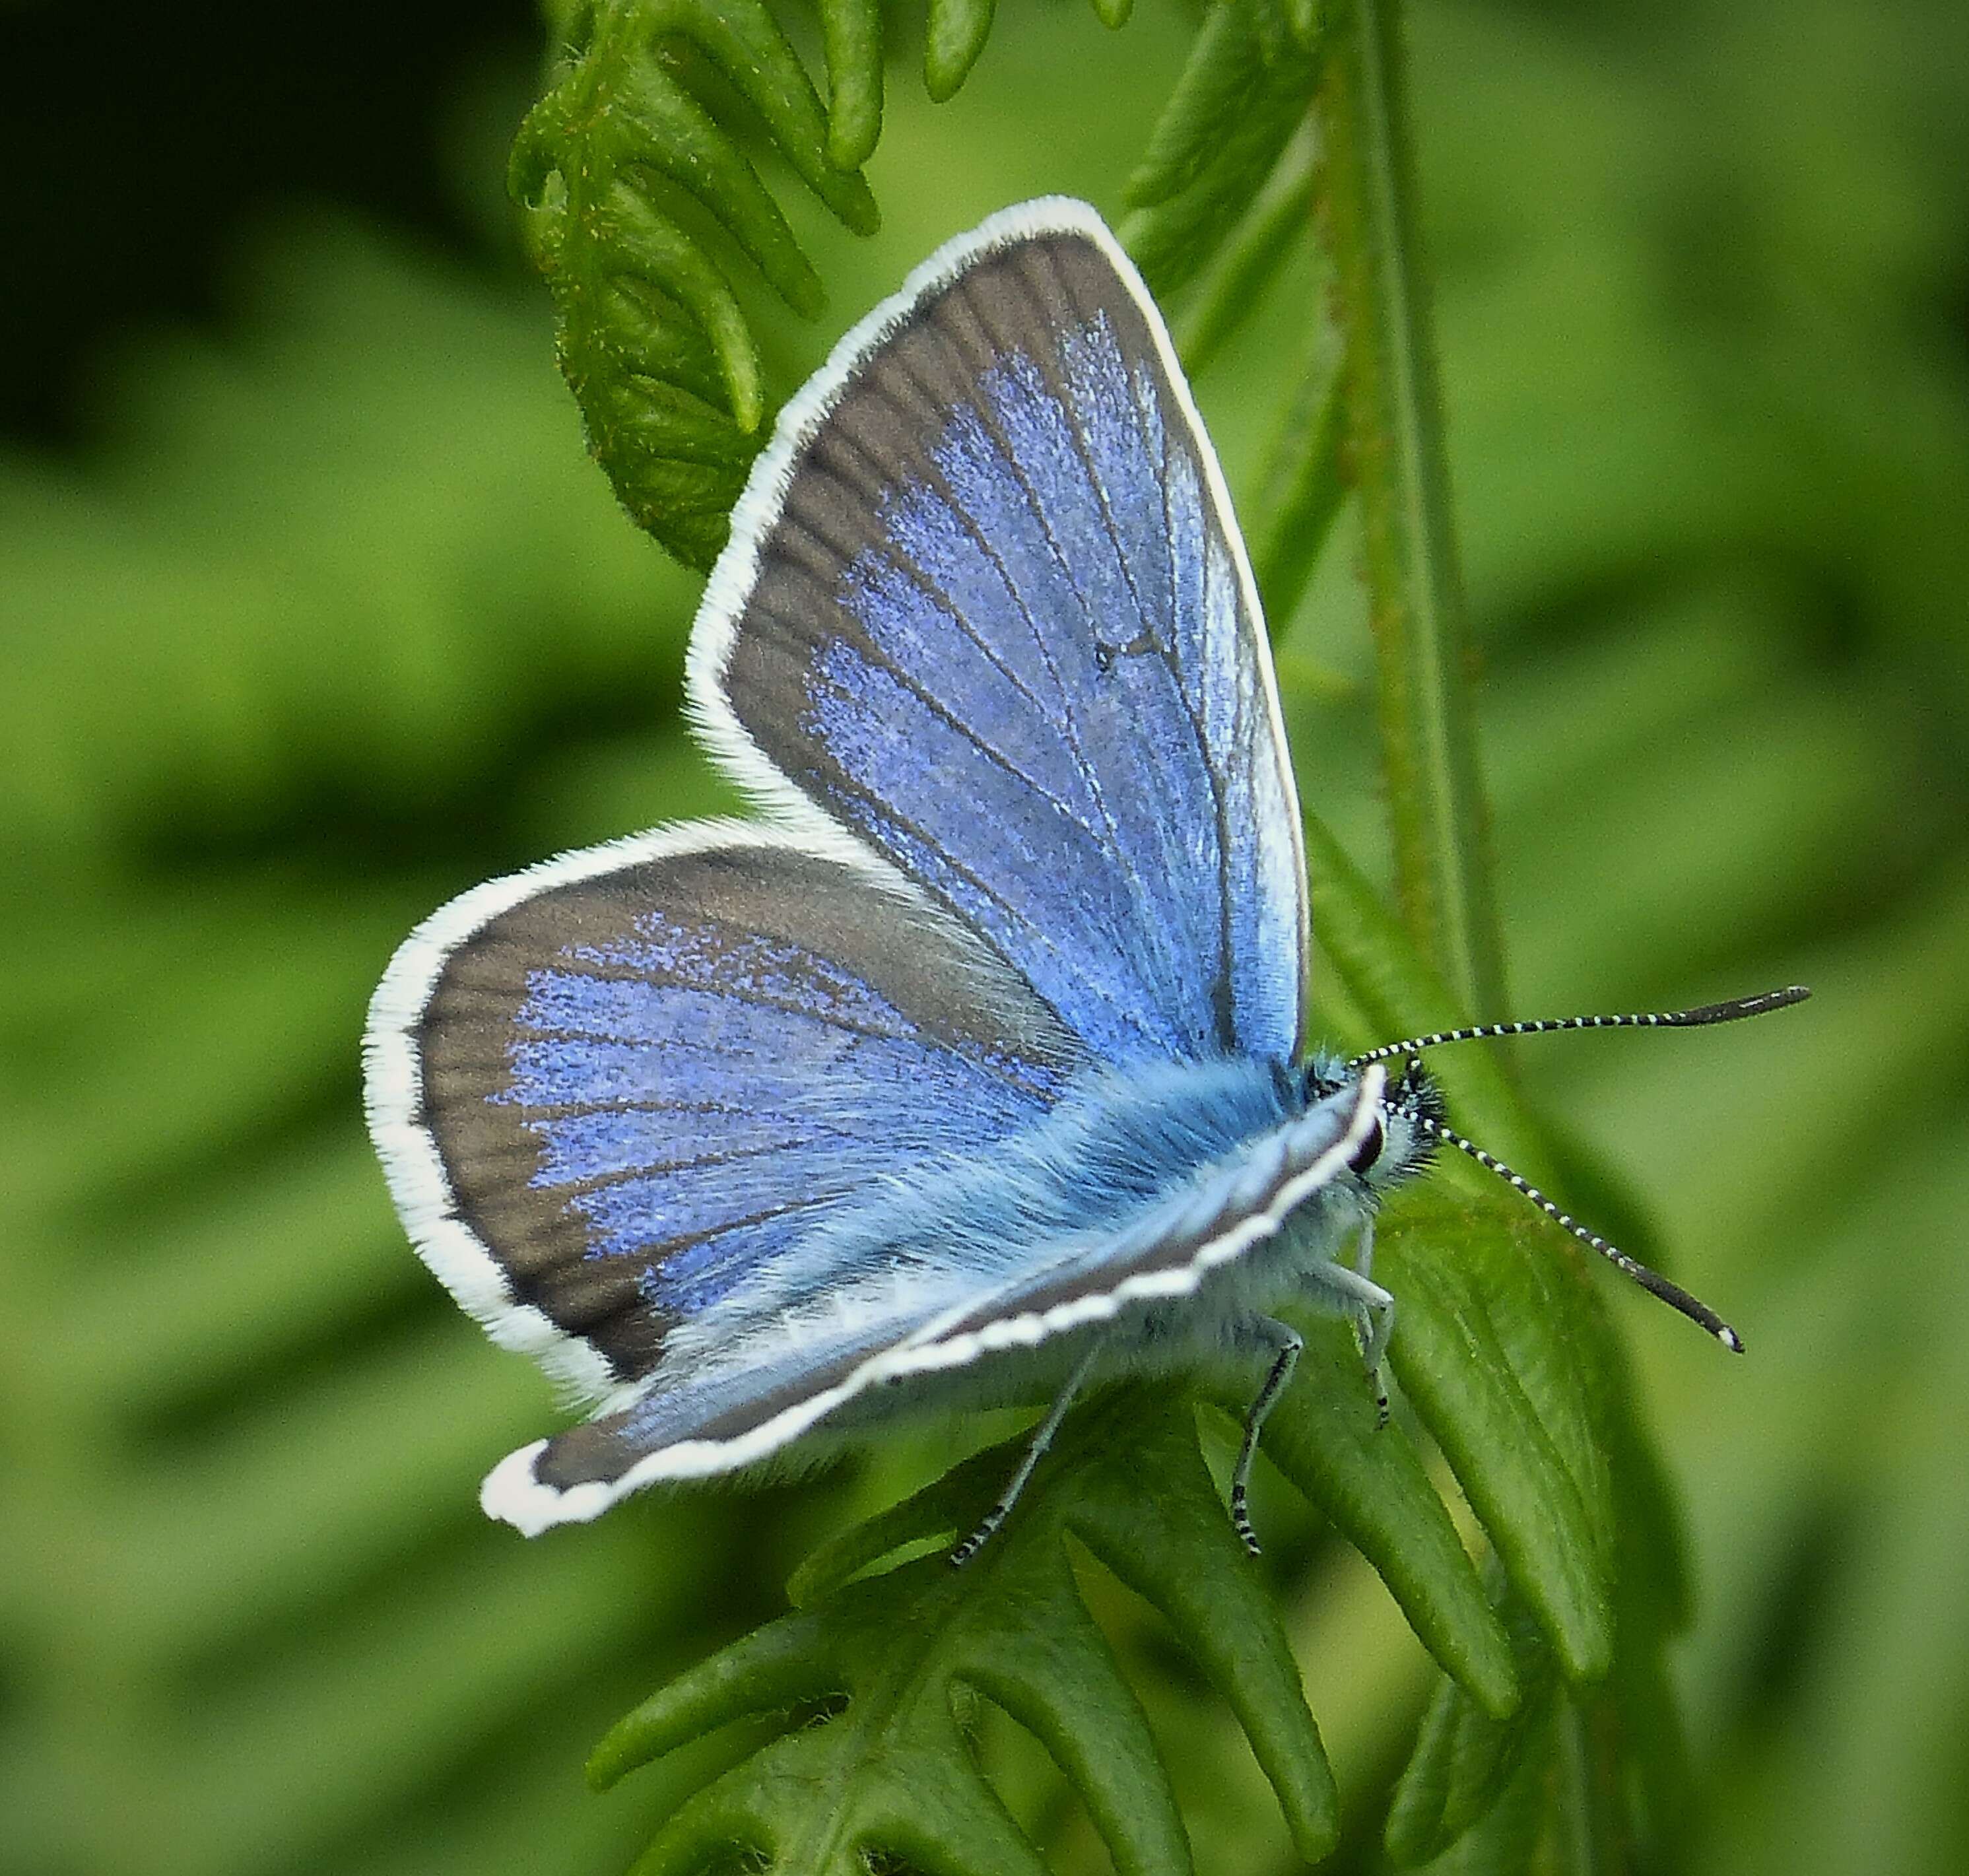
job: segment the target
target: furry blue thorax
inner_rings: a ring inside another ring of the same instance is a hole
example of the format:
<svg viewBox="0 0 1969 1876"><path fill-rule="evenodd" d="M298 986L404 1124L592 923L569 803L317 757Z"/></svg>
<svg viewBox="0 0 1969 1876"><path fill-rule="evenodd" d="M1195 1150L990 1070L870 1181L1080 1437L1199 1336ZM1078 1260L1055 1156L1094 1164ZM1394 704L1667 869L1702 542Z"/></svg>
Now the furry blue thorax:
<svg viewBox="0 0 1969 1876"><path fill-rule="evenodd" d="M832 1238L849 1258L882 1245L904 1258L916 1253L959 1260L975 1274L1009 1272L1030 1264L1034 1246L1108 1231L1305 1109L1302 1080L1282 1066L1246 1058L1194 1063L1159 1061L1088 1071L1045 1119L975 1159L955 1156L949 1166L907 1182L896 1180L809 1248L811 1258Z"/></svg>

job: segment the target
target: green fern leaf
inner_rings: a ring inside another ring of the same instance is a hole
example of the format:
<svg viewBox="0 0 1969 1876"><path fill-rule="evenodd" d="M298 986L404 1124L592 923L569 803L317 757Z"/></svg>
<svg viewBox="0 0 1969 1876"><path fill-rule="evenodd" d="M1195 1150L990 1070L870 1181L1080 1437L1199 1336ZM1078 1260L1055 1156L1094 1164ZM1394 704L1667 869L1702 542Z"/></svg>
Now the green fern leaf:
<svg viewBox="0 0 1969 1876"><path fill-rule="evenodd" d="M1385 1835L1390 1855L1399 1867L1413 1867L1442 1853L1492 1811L1549 1731L1556 1672L1550 1648L1523 1602L1509 1595L1502 1571L1494 1565L1487 1575L1507 1615L1515 1672L1526 1697L1513 1712L1501 1716L1483 1712L1447 1677L1439 1684L1425 1717L1415 1751L1397 1787Z"/></svg>
<svg viewBox="0 0 1969 1876"><path fill-rule="evenodd" d="M830 100L826 108L766 0L586 0L560 9L560 44L547 89L517 132L508 173L511 193L531 212L534 252L556 305L561 365L586 420L591 449L632 518L686 564L706 569L725 539L728 516L762 440L774 401L735 282L747 261L796 313L814 318L825 303L820 282L777 203L720 114L735 97L803 182L852 231L869 235L879 224L874 198L858 171L879 141L882 110L882 25L876 0L822 0L819 9ZM939 102L955 93L981 53L994 18L992 0L929 0L926 83ZM1100 18L1118 26L1130 10L1125 0L1096 0Z"/></svg>
<svg viewBox="0 0 1969 1876"><path fill-rule="evenodd" d="M826 154L831 166L843 172L858 170L873 153L881 133L883 96L883 34L880 0L831 0L819 8L829 95Z"/></svg>
<svg viewBox="0 0 1969 1876"><path fill-rule="evenodd" d="M928 0L925 58L925 80L931 97L939 103L955 96L981 52L993 21L995 0Z"/></svg>
<svg viewBox="0 0 1969 1876"><path fill-rule="evenodd" d="M1308 245L1303 238L1312 223L1315 177L1311 137L1302 135L1294 137L1247 214L1238 223L1201 281L1177 326L1179 350L1192 375L1205 370L1243 324L1292 256Z"/></svg>
<svg viewBox="0 0 1969 1876"><path fill-rule="evenodd" d="M561 364L586 420L591 448L632 517L686 565L707 568L726 536L728 514L761 442L774 401L736 284L741 256L796 313L815 317L823 303L820 283L773 196L709 99L728 86L807 187L853 231L872 232L877 212L858 170L879 141L882 116L882 21L874 0L824 0L819 9L829 97L826 109L766 0L595 0L566 8L550 84L517 133L508 170L511 193L532 212L534 251L556 304ZM1170 292L1195 276L1237 231L1199 314L1199 355L1218 349L1250 309L1306 224L1311 170L1306 149L1280 162L1305 118L1318 75L1321 10L1309 0L1228 0L1211 12L1129 191L1140 209L1122 231L1153 289ZM994 0L929 0L925 83L939 102L955 95L981 54L994 19ZM1111 27L1126 22L1130 0L1095 0L1095 11ZM1274 180L1247 223L1244 213L1269 177Z"/></svg>
<svg viewBox="0 0 1969 1876"><path fill-rule="evenodd" d="M1502 1725L1474 1712L1455 1690L1441 1687L1425 1721L1421 1745L1397 1787L1386 1832L1390 1858L1398 1868L1421 1868L1442 1876L1513 1876L1530 1868L1581 1876L1605 1869L1666 1868L1674 1816L1659 1809L1660 1786L1645 1741L1636 1740L1617 1680L1610 1689L1573 1693L1549 1671L1521 1715Z"/></svg>
<svg viewBox="0 0 1969 1876"><path fill-rule="evenodd" d="M1686 1809L1681 1737L1666 1673L1665 1645L1687 1615L1679 1541L1670 1501L1629 1406L1625 1363L1592 1295L1577 1246L1533 1214L1516 1218L1506 1201L1494 1216L1454 1240L1443 1221L1403 1211L1387 1228L1384 1276L1400 1298L1407 1347L1395 1361L1409 1400L1442 1446L1496 1547L1488 1580L1506 1625L1523 1702L1513 1714L1483 1710L1447 1676L1439 1683L1414 1755L1398 1786L1387 1829L1389 1851L1396 1865L1509 1871L1529 1817L1559 1868L1613 1868L1654 1861Z"/></svg>
<svg viewBox="0 0 1969 1876"><path fill-rule="evenodd" d="M768 410L757 349L731 284L731 263L714 257L705 222L731 239L790 307L811 317L822 305L821 286L776 203L728 131L716 122L686 82L693 70L708 69L735 88L807 187L852 229L872 232L877 217L865 182L831 166L827 124L808 76L770 11L757 0L604 0L576 12L550 85L517 134L509 174L513 193L533 209L537 253L556 306L562 366L584 414L592 448L632 515L682 560L703 566L715 554ZM866 37L836 34L844 68Z"/></svg>
<svg viewBox="0 0 1969 1876"><path fill-rule="evenodd" d="M1251 547L1254 569L1272 631L1281 635L1292 619L1312 579L1348 492L1341 460L1345 423L1344 389L1338 372L1322 362L1309 371L1288 407L1267 469Z"/></svg>
<svg viewBox="0 0 1969 1876"><path fill-rule="evenodd" d="M1424 1644L1477 1711L1502 1719L1520 1709L1519 1676L1507 1637L1418 1449L1400 1421L1381 1427L1362 1375L1359 1352L1350 1330L1338 1320L1292 1312L1306 1343L1292 1386L1265 1423L1263 1449L1285 1475L1374 1566ZM1241 1416L1248 1405L1249 1386L1217 1396L1228 1410Z"/></svg>
<svg viewBox="0 0 1969 1876"><path fill-rule="evenodd" d="M1426 1865L1431 1876L1522 1876L1536 1868L1588 1876L1574 1860L1555 1855L1541 1858L1540 1851L1548 1842L1554 1778L1552 1759L1559 1722L1555 1711L1547 1705L1539 1709L1524 1735L1521 1750L1499 1761L1499 1769L1509 1771L1509 1781L1473 1823ZM1399 1868L1401 1858L1391 1850Z"/></svg>
<svg viewBox="0 0 1969 1876"><path fill-rule="evenodd" d="M805 1876L861 1876L878 1855L952 1873L1044 1872L1040 1851L1014 1824L969 1750L961 1715L977 1696L991 1700L1040 1739L1079 1794L1121 1876L1179 1876L1192 1865L1174 1796L1140 1707L1082 1600L1072 1568L1071 1537L1164 1615L1237 1715L1276 1792L1300 1855L1316 1861L1338 1839L1338 1798L1284 1634L1200 1460L1191 1408L1164 1395L1119 1390L1072 1419L1020 1504L1017 1519L960 1573L939 1552L871 1577L858 1573L904 1546L949 1540L972 1526L1001 1488L1020 1443L978 1456L812 1560L794 1584L803 1606L711 1658L626 1718L596 1751L590 1774L597 1786L728 1725L762 1713L821 1714L753 1753L690 1798L667 1822L639 1869L682 1876L736 1852ZM1143 1516L1140 1481L1158 1482L1153 1516Z"/></svg>
<svg viewBox="0 0 1969 1876"><path fill-rule="evenodd" d="M1659 1844L1683 1810L1679 1737L1666 1681L1664 1647L1684 1615L1674 1524L1627 1404L1623 1365L1572 1241L1539 1218L1490 1195L1458 1229L1458 1204L1432 1199L1390 1208L1376 1269L1398 1297L1400 1329L1390 1352L1407 1400L1444 1451L1495 1547L1488 1582L1507 1629L1522 1703L1511 1712L1482 1707L1465 1686L1445 1675L1436 1688L1413 1758L1399 1783L1387 1827L1389 1853L1397 1865L1510 1871L1529 1827L1551 1846L1599 1845L1579 1868L1630 1867L1636 1843Z"/></svg>
<svg viewBox="0 0 1969 1876"><path fill-rule="evenodd" d="M1500 1196L1466 1206L1432 1195L1392 1206L1377 1235L1377 1269L1399 1298L1399 1330L1390 1353L1406 1393L1444 1450L1516 1582L1527 1597L1573 1679L1597 1680L1612 1664L1613 1616L1608 1570L1612 1528L1604 1457L1593 1436L1586 1365L1566 1345L1592 1312L1581 1270L1562 1233L1534 1223L1537 1216Z"/></svg>
<svg viewBox="0 0 1969 1876"><path fill-rule="evenodd" d="M1672 1502L1630 1403L1625 1364L1577 1243L1482 1176L1459 1164L1392 1203L1377 1233L1377 1274L1398 1297L1398 1326L1389 1354L1407 1401L1446 1458L1493 1543L1492 1598L1505 1623L1523 1705L1514 1712L1476 1699L1468 1676L1443 1679L1389 1819L1390 1854L1404 1867L1442 1855L1444 1869L1513 1871L1529 1831L1552 1843L1601 1840L1605 1867L1618 1867L1633 1845L1665 1842L1683 1813L1686 1772L1665 1667L1666 1643L1686 1619L1687 1595ZM1452 1019L1455 1002L1405 940L1394 918L1322 826L1306 823L1317 931L1348 1001L1380 1035L1417 1033ZM1529 1167L1544 1157L1513 1090L1487 1049L1445 1052L1435 1067L1464 1124ZM1542 1760L1537 1742L1565 1735L1578 1748L1570 1782Z"/></svg>
<svg viewBox="0 0 1969 1876"><path fill-rule="evenodd" d="M1306 118L1320 70L1319 36L1304 44L1276 27L1280 17L1262 0L1226 0L1206 15L1188 63L1126 190L1133 212L1121 225L1121 235L1153 291L1169 294L1192 280L1238 225Z"/></svg>

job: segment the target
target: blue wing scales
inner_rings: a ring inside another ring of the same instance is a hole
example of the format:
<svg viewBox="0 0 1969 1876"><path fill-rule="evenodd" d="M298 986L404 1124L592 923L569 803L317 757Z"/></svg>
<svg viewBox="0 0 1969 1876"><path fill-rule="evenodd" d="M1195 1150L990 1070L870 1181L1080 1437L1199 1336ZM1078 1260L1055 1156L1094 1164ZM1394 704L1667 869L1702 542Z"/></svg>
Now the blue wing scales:
<svg viewBox="0 0 1969 1876"><path fill-rule="evenodd" d="M1296 810L1257 603L1216 467L1152 305L1091 211L1039 204L1043 226L1015 216L937 266L804 394L742 508L693 645L693 704L741 779L770 796L793 788L891 861L983 936L1103 1059L1292 1054L1298 1039L1306 905Z"/></svg>
<svg viewBox="0 0 1969 1876"><path fill-rule="evenodd" d="M1264 1065L1247 1061L1166 1073L1160 1086L1111 1085L1096 1076L1038 1125L987 1158L946 1167L825 1226L803 1250L811 1286L742 1340L728 1325L693 1324L691 1356L673 1379L615 1413L515 1455L488 1482L488 1504L527 1528L595 1514L633 1482L726 1469L778 1449L828 1413L881 1384L1092 1326L1121 1310L1192 1296L1212 1270L1276 1235L1297 1207L1344 1180L1349 1160L1375 1125L1383 1085L1379 1073L1309 1108L1298 1107ZM1359 1200L1346 1199L1338 1217L1358 1219Z"/></svg>
<svg viewBox="0 0 1969 1876"><path fill-rule="evenodd" d="M372 1117L401 1205L439 1274L496 1330L504 1312L530 1311L598 1358L608 1384L647 1378L676 1325L742 1290L748 1273L793 1247L875 1181L947 1155L958 1143L985 1147L1045 1114L1082 1053L1030 990L943 916L900 899L880 880L754 832L728 839L687 829L565 859L467 897L407 944L379 995L372 1034Z"/></svg>

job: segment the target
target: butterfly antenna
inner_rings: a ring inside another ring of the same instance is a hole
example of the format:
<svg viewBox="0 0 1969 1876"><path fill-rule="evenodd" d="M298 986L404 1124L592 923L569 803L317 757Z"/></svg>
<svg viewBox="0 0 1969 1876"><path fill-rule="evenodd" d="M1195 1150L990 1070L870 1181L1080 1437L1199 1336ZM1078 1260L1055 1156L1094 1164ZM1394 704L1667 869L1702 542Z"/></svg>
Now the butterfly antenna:
<svg viewBox="0 0 1969 1876"><path fill-rule="evenodd" d="M1445 1044L1466 1040L1588 1029L1690 1027L1735 1021L1800 1003L1812 994L1805 986L1793 985L1752 996L1674 1011L1641 1014L1584 1016L1481 1025L1444 1031L1385 1044L1352 1058L1347 1066L1355 1070L1372 1063Z"/></svg>
<svg viewBox="0 0 1969 1876"><path fill-rule="evenodd" d="M1413 1115L1414 1123L1427 1134L1460 1151L1516 1190L1553 1221L1615 1266L1639 1285L1704 1328L1733 1352L1743 1353L1744 1346L1738 1333L1713 1310L1679 1286L1637 1260L1576 1221L1511 1168L1469 1140L1426 1114Z"/></svg>

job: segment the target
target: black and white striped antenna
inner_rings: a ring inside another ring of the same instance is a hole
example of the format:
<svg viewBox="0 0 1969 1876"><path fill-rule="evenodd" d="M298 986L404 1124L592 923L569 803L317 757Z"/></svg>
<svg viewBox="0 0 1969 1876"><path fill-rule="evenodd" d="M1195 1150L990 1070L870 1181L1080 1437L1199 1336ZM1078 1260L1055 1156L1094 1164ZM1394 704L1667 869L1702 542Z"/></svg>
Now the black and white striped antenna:
<svg viewBox="0 0 1969 1876"><path fill-rule="evenodd" d="M1802 1002L1812 994L1806 987L1795 985L1745 998L1675 1011L1626 1014L1591 1015L1481 1025L1439 1032L1382 1045L1351 1059L1347 1065L1351 1070L1398 1056L1413 1056L1422 1050L1467 1040L1590 1029L1695 1027L1738 1021Z"/></svg>
<svg viewBox="0 0 1969 1876"><path fill-rule="evenodd" d="M1701 1326L1733 1352L1743 1353L1744 1344L1736 1330L1698 1298L1579 1223L1536 1187L1497 1157L1446 1125L1423 1114L1413 1117L1422 1132L1458 1149L1512 1186L1555 1222L1650 1293Z"/></svg>
<svg viewBox="0 0 1969 1876"><path fill-rule="evenodd" d="M1589 1016L1472 1026L1383 1045L1354 1057L1347 1065L1352 1071L1399 1055L1406 1056L1410 1079L1422 1072L1419 1050L1466 1040L1588 1029L1693 1027L1741 1020L1802 1002L1811 995L1805 986L1793 985L1759 995L1672 1012ZM1734 1352L1743 1353L1743 1341L1733 1326L1688 1292L1583 1225L1505 1164L1428 1112L1411 1108L1409 1116L1421 1132L1461 1151L1512 1186L1556 1223L1646 1290L1699 1325Z"/></svg>

